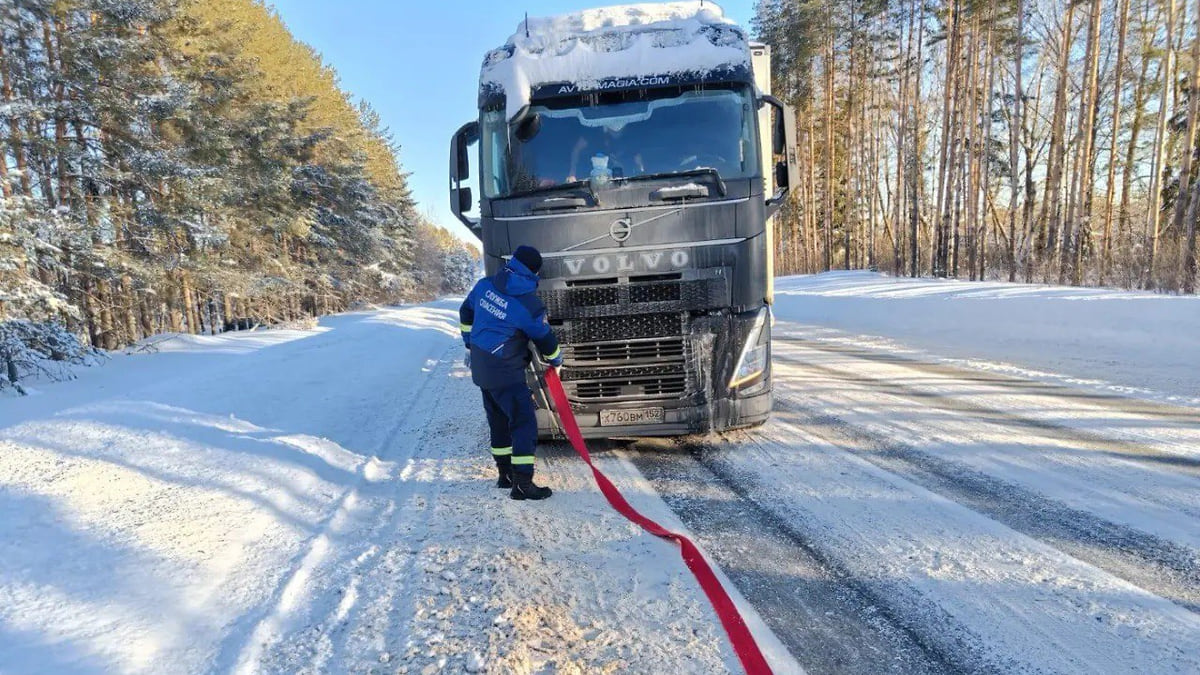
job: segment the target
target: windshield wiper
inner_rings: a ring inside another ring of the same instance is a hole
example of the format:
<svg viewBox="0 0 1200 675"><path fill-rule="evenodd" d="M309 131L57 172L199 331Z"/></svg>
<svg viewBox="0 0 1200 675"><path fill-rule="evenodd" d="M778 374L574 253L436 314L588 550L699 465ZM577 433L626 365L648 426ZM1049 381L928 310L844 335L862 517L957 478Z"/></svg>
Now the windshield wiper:
<svg viewBox="0 0 1200 675"><path fill-rule="evenodd" d="M563 196L548 197L532 207L531 211L546 211L585 208L596 205L593 199L590 202L586 195L580 193Z"/></svg>
<svg viewBox="0 0 1200 675"><path fill-rule="evenodd" d="M626 177L614 178L612 182L625 182L670 179L670 178L703 176L712 178L721 197L725 197L727 193L726 185L717 170L713 168L698 168L689 170L673 172L667 172Z"/></svg>
<svg viewBox="0 0 1200 675"><path fill-rule="evenodd" d="M585 180L574 181L538 187L511 193L506 196L510 198L524 197L570 189L581 190L586 191L586 195L590 197L593 203L598 203L598 200L592 191L589 181Z"/></svg>
<svg viewBox="0 0 1200 675"><path fill-rule="evenodd" d="M534 188L510 194L509 197L528 197L540 194L553 193L563 190L572 190L566 194L549 196L531 208L535 211L545 211L565 209L575 209L599 206L599 199L593 191L589 181L582 180Z"/></svg>

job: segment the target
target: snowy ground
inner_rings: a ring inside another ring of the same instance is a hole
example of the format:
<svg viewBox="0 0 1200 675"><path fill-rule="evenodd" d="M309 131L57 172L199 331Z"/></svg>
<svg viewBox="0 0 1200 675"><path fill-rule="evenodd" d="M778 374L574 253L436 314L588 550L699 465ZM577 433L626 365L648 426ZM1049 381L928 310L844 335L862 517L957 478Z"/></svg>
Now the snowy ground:
<svg viewBox="0 0 1200 675"><path fill-rule="evenodd" d="M493 486L477 394L460 364L453 302L330 317L316 330L168 339L153 353L118 358L28 398L0 400L0 672L717 672L738 669L710 609L672 547L640 532L606 507L580 462L562 445L541 452L539 475L557 491L546 504L514 503ZM845 672L1200 672L1200 367L1200 300L1096 290L888 279L864 272L780 280L774 337L775 416L759 430L646 443L598 455L604 469L640 509L669 526L687 528L743 595L779 672Z"/></svg>
<svg viewBox="0 0 1200 675"><path fill-rule="evenodd" d="M788 278L779 284L773 354L777 412L763 429L694 439L667 448L641 443L629 455L701 540L809 672L1200 672L1200 410L1162 402L1195 403L1200 389L1200 300L1094 290L889 279L864 273ZM733 526L721 518L732 501L739 516Z"/></svg>
<svg viewBox="0 0 1200 675"><path fill-rule="evenodd" d="M736 664L704 598L672 548L627 523L606 507L580 462L559 449L547 453L538 474L557 491L553 501L516 503L495 487L477 395L461 365L454 303L332 317L314 331L280 331L169 340L154 354L120 357L73 382L46 386L39 396L0 402L0 672L463 672L714 672ZM609 456L603 466L640 508L670 524L673 517L628 463Z"/></svg>
<svg viewBox="0 0 1200 675"><path fill-rule="evenodd" d="M913 352L920 356L1037 379L1105 390L1116 393L1200 406L1200 299L1149 293L1020 284L899 279L863 272L843 272L781 279L777 284L776 311L778 318L809 328L808 336L894 351Z"/></svg>

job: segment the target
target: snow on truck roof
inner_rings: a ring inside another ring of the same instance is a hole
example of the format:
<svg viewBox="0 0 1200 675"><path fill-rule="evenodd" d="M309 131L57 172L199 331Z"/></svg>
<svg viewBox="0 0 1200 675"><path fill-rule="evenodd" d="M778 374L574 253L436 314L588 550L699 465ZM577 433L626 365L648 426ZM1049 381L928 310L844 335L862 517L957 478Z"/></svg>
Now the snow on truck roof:
<svg viewBox="0 0 1200 675"><path fill-rule="evenodd" d="M579 90L601 88L601 83L631 78L653 80L655 76L689 74L701 76L722 69L750 68L750 57L746 32L724 16L722 8L710 1L690 1L623 5L585 10L564 15L523 20L503 47L493 50L485 58L481 74L481 91L498 88L507 96L506 111L510 118L530 102L536 88L550 84L574 85Z"/></svg>

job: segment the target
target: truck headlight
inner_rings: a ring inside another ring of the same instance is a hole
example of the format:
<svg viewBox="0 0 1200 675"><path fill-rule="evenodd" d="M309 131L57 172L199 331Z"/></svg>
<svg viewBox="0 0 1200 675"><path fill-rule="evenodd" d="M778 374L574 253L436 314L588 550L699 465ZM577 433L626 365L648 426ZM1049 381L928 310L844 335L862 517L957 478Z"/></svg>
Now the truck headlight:
<svg viewBox="0 0 1200 675"><path fill-rule="evenodd" d="M758 313L746 339L729 384L729 388L733 389L761 375L766 369L769 350L769 342L763 339L768 313L768 308L764 306Z"/></svg>

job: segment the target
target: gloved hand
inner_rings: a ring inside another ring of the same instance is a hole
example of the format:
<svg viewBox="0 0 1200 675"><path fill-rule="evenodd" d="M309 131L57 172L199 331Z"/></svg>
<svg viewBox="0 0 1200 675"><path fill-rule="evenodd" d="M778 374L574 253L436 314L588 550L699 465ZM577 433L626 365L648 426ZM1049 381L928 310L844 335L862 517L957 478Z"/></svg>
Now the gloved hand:
<svg viewBox="0 0 1200 675"><path fill-rule="evenodd" d="M471 364L471 353L469 349L465 353L463 363L465 367L470 368Z"/></svg>
<svg viewBox="0 0 1200 675"><path fill-rule="evenodd" d="M560 355L558 358L552 359L548 361L549 365L550 365L556 369L560 369L563 363L563 359Z"/></svg>

